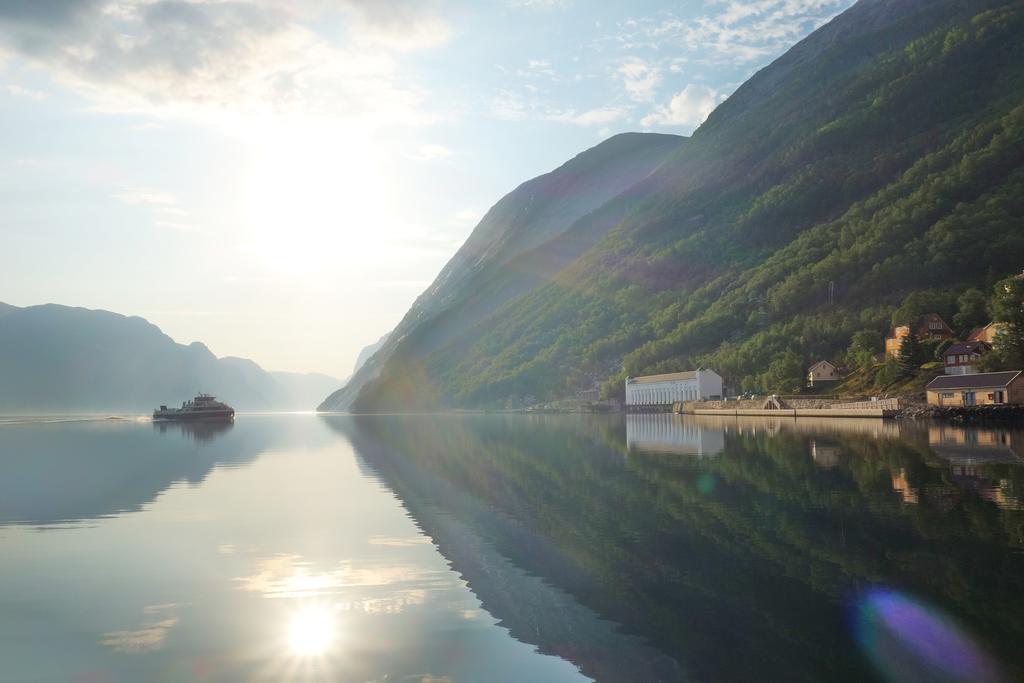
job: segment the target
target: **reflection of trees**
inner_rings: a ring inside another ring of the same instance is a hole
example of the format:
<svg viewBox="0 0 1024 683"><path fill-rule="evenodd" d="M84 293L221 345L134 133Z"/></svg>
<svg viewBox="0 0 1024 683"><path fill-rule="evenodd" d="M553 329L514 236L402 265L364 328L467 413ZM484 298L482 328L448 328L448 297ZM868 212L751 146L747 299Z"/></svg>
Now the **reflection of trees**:
<svg viewBox="0 0 1024 683"><path fill-rule="evenodd" d="M912 429L897 437L843 430L725 429L725 450L713 459L625 451L621 423L599 418L493 417L348 418L336 425L350 436L358 451L403 500L428 533L436 534L423 517L453 518L492 543L499 553L517 566L571 593L580 603L647 639L702 679L869 678L849 631L843 605L861 588L878 582L929 598L961 618L1019 671L1024 665L1016 645L1024 630L1019 618L1024 577L1022 514L997 508L959 481L946 462L929 449L926 434ZM918 505L909 505L891 488L896 471L921 493ZM810 440L831 451L829 467L814 464ZM1004 464L991 475L1015 482L1020 470ZM468 580L479 591L480 576ZM443 534L434 537L445 551Z"/></svg>

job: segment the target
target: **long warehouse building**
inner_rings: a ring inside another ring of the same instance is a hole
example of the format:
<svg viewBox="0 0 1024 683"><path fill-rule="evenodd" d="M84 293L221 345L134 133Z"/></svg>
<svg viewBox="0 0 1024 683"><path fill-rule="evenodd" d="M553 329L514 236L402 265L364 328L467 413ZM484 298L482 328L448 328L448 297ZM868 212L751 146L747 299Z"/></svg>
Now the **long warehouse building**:
<svg viewBox="0 0 1024 683"><path fill-rule="evenodd" d="M670 405L678 401L712 400L721 399L723 392L723 380L715 371L704 369L699 369L694 371L625 378L625 398L627 406L659 406Z"/></svg>

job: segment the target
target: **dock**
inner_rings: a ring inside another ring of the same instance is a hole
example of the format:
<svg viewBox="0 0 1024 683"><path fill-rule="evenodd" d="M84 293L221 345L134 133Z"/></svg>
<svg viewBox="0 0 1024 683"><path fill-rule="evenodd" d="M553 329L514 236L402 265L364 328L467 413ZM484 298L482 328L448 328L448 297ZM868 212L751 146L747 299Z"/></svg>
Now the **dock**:
<svg viewBox="0 0 1024 683"><path fill-rule="evenodd" d="M673 412L682 414L727 416L814 417L835 418L839 417L860 418L890 418L896 416L901 408L899 399L887 399L846 403L837 403L826 406L811 406L791 405L783 401L769 399L760 405L752 405L747 401L737 401L735 407L728 406L730 402L716 402L714 406L703 406L696 402L677 402L673 407Z"/></svg>

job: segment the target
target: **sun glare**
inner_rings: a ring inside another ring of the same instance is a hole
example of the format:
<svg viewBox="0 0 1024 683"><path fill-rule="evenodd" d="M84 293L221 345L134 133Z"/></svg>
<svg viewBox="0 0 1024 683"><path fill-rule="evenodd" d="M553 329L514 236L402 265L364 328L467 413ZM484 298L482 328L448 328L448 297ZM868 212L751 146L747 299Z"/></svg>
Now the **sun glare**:
<svg viewBox="0 0 1024 683"><path fill-rule="evenodd" d="M267 135L259 144L247 176L246 206L248 229L247 251L266 266L284 274L299 274L338 266L339 254L369 251L383 225L393 221L385 197L380 158L368 140L317 127Z"/></svg>
<svg viewBox="0 0 1024 683"><path fill-rule="evenodd" d="M288 639L290 652L296 657L312 657L326 654L333 644L336 637L336 620L333 614L327 609L323 607L310 607L304 609L293 616L289 625Z"/></svg>

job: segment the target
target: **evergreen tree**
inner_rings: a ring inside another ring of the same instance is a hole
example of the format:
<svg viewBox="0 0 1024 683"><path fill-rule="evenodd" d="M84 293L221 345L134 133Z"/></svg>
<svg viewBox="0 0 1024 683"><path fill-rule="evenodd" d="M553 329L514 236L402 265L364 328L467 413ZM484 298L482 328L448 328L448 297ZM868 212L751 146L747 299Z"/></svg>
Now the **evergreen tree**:
<svg viewBox="0 0 1024 683"><path fill-rule="evenodd" d="M904 337L900 345L899 352L897 357L900 369L904 375L909 376L915 374L922 362L922 351L920 341L912 330L909 335Z"/></svg>
<svg viewBox="0 0 1024 683"><path fill-rule="evenodd" d="M957 301L957 312L953 317L954 324L961 330L966 330L986 324L989 320L988 301L983 291L976 288L969 288L962 293Z"/></svg>
<svg viewBox="0 0 1024 683"><path fill-rule="evenodd" d="M990 305L995 321L1001 323L1003 327L995 337L994 346L995 364L1007 369L1024 369L1024 280L1015 277L1002 280L996 284Z"/></svg>

